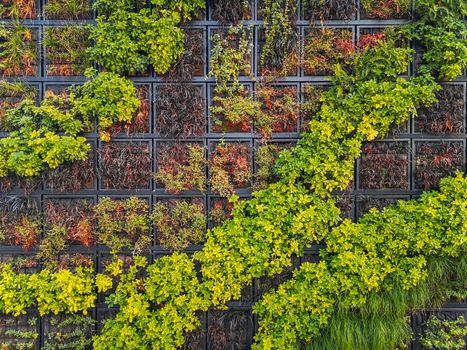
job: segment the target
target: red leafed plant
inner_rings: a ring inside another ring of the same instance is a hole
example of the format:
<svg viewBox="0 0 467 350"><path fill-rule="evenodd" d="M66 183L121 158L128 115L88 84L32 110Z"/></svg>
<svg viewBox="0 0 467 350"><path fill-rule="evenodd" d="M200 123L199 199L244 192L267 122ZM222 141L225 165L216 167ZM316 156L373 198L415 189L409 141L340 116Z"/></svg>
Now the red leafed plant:
<svg viewBox="0 0 467 350"><path fill-rule="evenodd" d="M249 148L246 143L219 143L211 154L209 162L210 172L210 185L212 191L221 195L222 196L227 197L235 193L235 188L242 188L249 185L251 178L251 162Z"/></svg>
<svg viewBox="0 0 467 350"><path fill-rule="evenodd" d="M431 142L423 142L417 147L416 154L416 169L415 180L416 188L420 188L426 190L431 189L437 186L441 178L452 175L455 170L459 170L464 166L465 162L464 152L462 143L453 141L454 142L442 142L435 141Z"/></svg>
<svg viewBox="0 0 467 350"><path fill-rule="evenodd" d="M333 73L333 65L340 63L345 69L350 66L355 49L353 42L353 36L351 31L347 29L320 28L322 29L314 29L310 30L305 40L303 64L306 74L311 75L329 75Z"/></svg>
<svg viewBox="0 0 467 350"><path fill-rule="evenodd" d="M95 225L92 219L93 215L93 206L91 202L87 200L70 200L50 199L46 201L44 212L45 218L45 225L50 229L54 226L61 226L65 228L67 233L66 235L68 240L72 242L76 242L86 247L89 247L93 245L95 241L95 237L94 233L95 229Z"/></svg>
<svg viewBox="0 0 467 350"><path fill-rule="evenodd" d="M357 48L360 50L364 49L368 47L373 47L379 43L380 42L386 39L386 37L385 33L379 32L375 32L377 33L373 33L361 34L358 41Z"/></svg>
<svg viewBox="0 0 467 350"><path fill-rule="evenodd" d="M364 146L360 163L360 187L367 189L408 189L408 168L409 164L408 151L408 146L406 143L388 142L377 142L375 143L369 143Z"/></svg>
<svg viewBox="0 0 467 350"><path fill-rule="evenodd" d="M216 226L222 225L224 221L225 221L231 217L231 213L235 204L224 198L214 198L211 202L211 208L209 218L212 223Z"/></svg>
<svg viewBox="0 0 467 350"><path fill-rule="evenodd" d="M161 143L158 148L157 157L157 170L155 175L155 179L158 183L162 184L167 191L172 193L177 194L183 191L205 191L205 169L204 148L202 145L193 143Z"/></svg>
<svg viewBox="0 0 467 350"><path fill-rule="evenodd" d="M362 0L361 3L364 10L366 14L369 18L377 18L381 19L398 18L408 15L412 1L408 0Z"/></svg>
<svg viewBox="0 0 467 350"><path fill-rule="evenodd" d="M41 231L41 223L40 214L37 205L34 201L21 198L16 198L12 197L1 200L0 205L0 241L5 244L22 246L26 251L31 249L37 245L40 239Z"/></svg>
<svg viewBox="0 0 467 350"><path fill-rule="evenodd" d="M265 138L269 138L271 132L292 132L297 130L297 123L299 116L299 104L297 98L297 89L293 86L273 86L266 84L261 84L257 90L256 95L258 99L262 104L263 110L265 117L256 121L256 128Z"/></svg>

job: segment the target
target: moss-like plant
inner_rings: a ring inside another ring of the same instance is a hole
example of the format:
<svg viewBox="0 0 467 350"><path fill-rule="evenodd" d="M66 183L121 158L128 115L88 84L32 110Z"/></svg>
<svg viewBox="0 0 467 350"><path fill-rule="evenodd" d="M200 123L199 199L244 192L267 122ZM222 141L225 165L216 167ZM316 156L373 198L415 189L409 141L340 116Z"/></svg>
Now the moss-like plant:
<svg viewBox="0 0 467 350"><path fill-rule="evenodd" d="M174 251L178 251L186 249L189 245L200 244L204 240L206 229L206 217L203 203L199 201L194 200L190 202L185 200L175 200L173 201L163 201L157 203L154 207L151 217L156 229L156 238L162 247Z"/></svg>

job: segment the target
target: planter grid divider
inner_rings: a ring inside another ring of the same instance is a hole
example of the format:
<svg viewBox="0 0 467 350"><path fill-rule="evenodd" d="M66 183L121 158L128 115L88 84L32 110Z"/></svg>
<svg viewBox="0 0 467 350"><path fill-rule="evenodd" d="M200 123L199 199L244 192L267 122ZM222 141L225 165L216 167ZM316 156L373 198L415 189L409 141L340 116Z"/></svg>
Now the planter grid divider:
<svg viewBox="0 0 467 350"><path fill-rule="evenodd" d="M451 134L431 134L416 132L414 121L409 123L407 131L387 136L383 142L405 142L408 147L407 181L409 185L408 189L361 189L361 160L356 161L353 188L345 193L337 192L351 198L349 213L352 218L358 218L367 202L384 204L399 199L409 199L418 197L422 191L415 186L416 180L417 145L424 142L459 142L462 146L462 170L466 170L467 149L466 114L466 97L467 72L452 83L463 87L463 129L461 133ZM116 198L126 198L132 195L147 199L151 206L161 199L178 198L202 198L208 219L214 202L219 196L208 189L204 194L196 191L172 195L156 184L154 179L149 179L149 186L144 189L105 189L97 170L100 160L97 151L104 144L99 140L96 132L85 135L93 145L96 173L92 187L75 193L59 193L42 186L32 194L42 211L46 199L67 199L88 198L95 202L105 196ZM229 328L229 317L246 329L237 331L247 335L241 339L227 339L239 349L248 349L257 326L255 316L251 314L251 307L261 292L261 281L255 281L247 292L248 296L239 301L231 302L229 312L216 321L210 311L203 314L201 332L197 335L190 337L186 349L207 350L217 350L212 341L210 327L224 325ZM81 26L96 23L94 10L91 19L79 20L49 20L44 13L46 0L37 0L37 18L20 21L28 26L38 29L38 75L31 77L4 77L8 81L21 80L37 88L38 98L42 99L48 88L84 83L86 78L77 76L52 76L46 74L48 62L43 40L46 28L74 25ZM115 135L111 142L148 143L151 158L150 173L154 172L157 166L156 161L159 143L174 141L178 139L162 137L156 130L158 112L155 100L160 87L178 82L165 81L164 77L158 76L151 70L148 76L129 77L138 85L147 86L149 95L149 132L128 135L124 134ZM250 151L251 171L257 171L256 150L261 136L254 132L242 133L216 133L211 131L211 120L209 111L214 83L214 78L203 76L194 76L191 83L202 88L206 128L203 136L180 139L184 141L201 142L208 149L222 139L228 142L248 142ZM329 28L348 28L352 31L353 41L357 42L362 32L371 31L406 23L407 19L376 20L364 18L360 9L360 1L357 1L357 10L353 20L328 20L314 25ZM208 7L201 18L183 25L188 29L202 30L205 58L203 73L208 74L211 43L210 36L213 31L227 27L212 19L213 0L206 0ZM277 80L276 85L291 85L296 87L298 100L304 101L303 89L307 85L328 85L327 77L306 75L301 68L295 76L283 77ZM252 18L244 21L245 28L252 25L254 47L251 57L253 73L259 78L259 57L260 53L259 30L263 22L258 14L259 0L252 0ZM99 272L109 252L108 248L97 245L89 248L78 246L69 247L71 252L91 254L94 260L94 266ZM21 247L9 246L0 246L0 262L13 258L33 256L36 251L24 252ZM304 121L301 113L297 132L274 133L272 143L294 143L298 140ZM467 319L467 300L462 303L449 302L442 310L427 310L427 313L438 312L444 315L464 314ZM105 307L104 300L100 295L96 308L91 313L96 322L95 331L100 328L100 322L116 311ZM311 23L303 17L302 6L297 13L297 25L299 33L299 48L303 50L305 34ZM153 244L148 253L149 261L170 253L156 244L154 228L152 230ZM317 261L319 245L306 250L305 256L294 263L297 267L302 261ZM41 318L37 321L40 332L38 344L45 344L45 319ZM8 196L23 197L20 188L0 195L0 199ZM247 199L251 193L250 187L236 191L242 199ZM248 77L241 77L240 81L255 90L255 83ZM186 250L190 254L203 248L202 246L191 246ZM416 329L420 326L420 318L412 316L412 323ZM1 19L0 23L8 25L14 22L10 19ZM407 72L411 73L415 70L413 63ZM412 344L412 350L418 349L417 344ZM211 220L207 220L209 228L213 226ZM208 179L209 171L206 166L205 174ZM8 134L0 130L0 137Z"/></svg>

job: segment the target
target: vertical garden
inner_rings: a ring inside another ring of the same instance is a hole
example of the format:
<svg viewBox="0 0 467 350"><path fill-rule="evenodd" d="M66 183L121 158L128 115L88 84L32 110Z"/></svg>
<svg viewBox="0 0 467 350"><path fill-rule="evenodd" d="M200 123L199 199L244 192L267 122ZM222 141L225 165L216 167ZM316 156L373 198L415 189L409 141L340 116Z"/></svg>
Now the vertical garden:
<svg viewBox="0 0 467 350"><path fill-rule="evenodd" d="M467 183L466 172L467 28L467 2L459 0L0 0L0 289L0 350L146 350L240 350L245 349L378 350L467 349Z"/></svg>

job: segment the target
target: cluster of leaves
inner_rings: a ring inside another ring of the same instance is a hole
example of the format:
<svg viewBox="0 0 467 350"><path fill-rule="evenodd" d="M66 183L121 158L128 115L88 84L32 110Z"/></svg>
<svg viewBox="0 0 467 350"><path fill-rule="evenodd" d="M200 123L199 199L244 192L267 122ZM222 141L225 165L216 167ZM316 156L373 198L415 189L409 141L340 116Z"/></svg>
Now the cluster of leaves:
<svg viewBox="0 0 467 350"><path fill-rule="evenodd" d="M381 19L398 18L403 17L408 15L411 8L412 2L409 0L363 0L361 4L366 14L369 18L376 18Z"/></svg>
<svg viewBox="0 0 467 350"><path fill-rule="evenodd" d="M424 333L420 340L421 345L428 350L442 349L447 350L459 350L465 347L465 342L464 338L467 334L466 322L463 316L461 316L454 320L443 320L435 316L431 316L429 320L426 323L426 328Z"/></svg>
<svg viewBox="0 0 467 350"><path fill-rule="evenodd" d="M156 229L156 238L162 247L174 251L181 251L185 249L191 244L200 244L204 240L206 229L206 217L203 203L193 200L190 202L186 200L176 200L172 201L162 201L157 203L154 207L151 217Z"/></svg>
<svg viewBox="0 0 467 350"><path fill-rule="evenodd" d="M0 130L4 130L4 121L5 115L7 110L13 108L24 99L35 100L37 97L37 91L34 87L21 83L2 81L0 81Z"/></svg>
<svg viewBox="0 0 467 350"><path fill-rule="evenodd" d="M132 247L134 254L139 255L143 253L148 249L152 242L148 217L149 209L148 201L134 197L122 200L114 200L108 197L103 197L94 208L94 211L97 222L97 228L98 242L110 248L112 254L120 253L122 249Z"/></svg>
<svg viewBox="0 0 467 350"><path fill-rule="evenodd" d="M408 28L409 38L419 40L424 47L423 59L426 64L424 69L428 69L442 80L451 80L463 73L463 69L467 66L467 44L465 38L467 34L467 24L464 19L467 14L467 7L464 1L450 1L418 0L416 9L418 14L421 18Z"/></svg>
<svg viewBox="0 0 467 350"><path fill-rule="evenodd" d="M7 77L14 76L34 76L38 74L38 59L39 55L34 30L18 22L14 22L11 26L6 27L3 23L0 27L0 37L1 41L0 46L0 74Z"/></svg>
<svg viewBox="0 0 467 350"><path fill-rule="evenodd" d="M0 288L0 312L17 316L24 314L28 308L36 307L41 315L49 314L68 313L76 313L81 312L86 315L89 308L94 307L97 298L95 284L95 278L93 273L93 269L79 267L73 272L66 270L60 270L56 272L45 270L35 274L15 273L10 264L0 266L0 277L2 281Z"/></svg>
<svg viewBox="0 0 467 350"><path fill-rule="evenodd" d="M164 143L159 146L157 160L157 170L155 174L155 180L159 183L163 185L166 190L171 193L177 194L184 191L204 191L206 186L205 167L205 160L204 158L205 150L202 145L194 143L185 144L179 143Z"/></svg>
<svg viewBox="0 0 467 350"><path fill-rule="evenodd" d="M295 271L293 279L280 286L277 291L267 294L255 307L255 312L260 316L260 328L256 338L258 349L270 348L297 349L298 339L309 341L320 334L322 330L328 323L338 301L344 311L364 307L368 301L370 293L390 293L394 291L395 280L399 283L402 291L409 291L427 278L427 258L431 256L449 259L459 259L464 255L467 244L467 231L462 219L466 213L467 179L460 174L455 178L443 179L439 192L424 193L418 201L402 202L381 211L373 209L356 224L347 219L323 237L327 249L321 253L323 260L319 263L304 263L300 269ZM387 333L383 344L373 349L384 349L393 348L398 343L393 340L398 337L397 333ZM344 345L343 349L366 349L367 342L348 347ZM403 323L409 309L406 304L401 316ZM418 306L430 306L430 298ZM394 310L386 311L394 318ZM354 332L345 333L352 339ZM320 349L328 349L328 347L316 347ZM445 270L453 267L448 264ZM330 333L328 337L337 337ZM353 344L349 339L346 344Z"/></svg>
<svg viewBox="0 0 467 350"><path fill-rule="evenodd" d="M226 197L228 197L235 193L235 189L245 187L250 183L251 175L251 158L248 144L242 143L222 143L217 145L210 155L209 163L210 175L209 183L212 191Z"/></svg>
<svg viewBox="0 0 467 350"><path fill-rule="evenodd" d="M36 106L34 100L24 100L16 107L7 111L2 121L3 128L11 132L7 137L0 139L0 177L6 176L10 173L25 177L31 177L39 175L43 170L56 168L61 164L71 161L82 161L87 158L90 148L84 137L77 136L80 132L89 131L93 128L94 119L98 118L101 130L101 137L104 141L108 139L105 129L122 120L130 121L139 104L139 100L136 94L134 86L131 82L112 73L101 73L81 86L73 87L68 100L56 95L45 98L40 106ZM63 110L65 106L69 106L69 110ZM95 72L89 71L90 75Z"/></svg>
<svg viewBox="0 0 467 350"><path fill-rule="evenodd" d="M143 258L137 258L126 274L122 274L122 261L118 260L108 268L108 273L112 276L121 278L115 292L106 300L109 305L120 305L120 310L114 319L106 321L101 334L94 338L94 350L114 350L118 349L139 350L159 349L164 350L174 349L182 346L185 340L185 333L195 330L201 324L195 314L199 310L207 310L209 304L208 299L204 296L196 274L194 262L185 254L173 253L168 260L163 258L157 260L145 270L145 278L140 271L147 266L147 261Z"/></svg>
<svg viewBox="0 0 467 350"><path fill-rule="evenodd" d="M289 144L266 143L259 146L255 153L255 157L256 171L254 177L254 184L253 188L256 190L264 189L271 183L276 182L278 179L274 172L274 167L275 163L278 158L281 151L285 148L289 148L293 145Z"/></svg>
<svg viewBox="0 0 467 350"><path fill-rule="evenodd" d="M175 61L181 56L184 50L184 34L182 29L178 27L181 21L189 20L196 11L205 7L205 2L201 0L151 0L152 9L124 0L115 1L99 0L94 3L94 7L98 12L97 25L91 29L91 38L96 44L88 50L94 61L113 72L135 74L147 71L148 65L152 65L156 73L163 74L167 72Z"/></svg>

